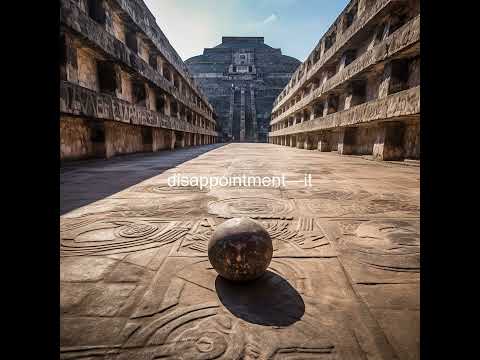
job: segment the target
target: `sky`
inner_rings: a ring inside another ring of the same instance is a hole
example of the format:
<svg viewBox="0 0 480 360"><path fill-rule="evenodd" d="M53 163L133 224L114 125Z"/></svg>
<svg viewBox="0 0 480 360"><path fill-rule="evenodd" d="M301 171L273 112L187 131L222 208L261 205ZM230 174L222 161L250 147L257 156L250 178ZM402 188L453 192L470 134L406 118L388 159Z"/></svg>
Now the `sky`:
<svg viewBox="0 0 480 360"><path fill-rule="evenodd" d="M203 48L211 48L221 43L222 36L264 36L266 44L274 48L281 48L283 54L295 57L303 62L317 44L319 40L348 3L348 0L143 0L155 17L158 24L172 45L184 61L190 57L203 54Z"/></svg>

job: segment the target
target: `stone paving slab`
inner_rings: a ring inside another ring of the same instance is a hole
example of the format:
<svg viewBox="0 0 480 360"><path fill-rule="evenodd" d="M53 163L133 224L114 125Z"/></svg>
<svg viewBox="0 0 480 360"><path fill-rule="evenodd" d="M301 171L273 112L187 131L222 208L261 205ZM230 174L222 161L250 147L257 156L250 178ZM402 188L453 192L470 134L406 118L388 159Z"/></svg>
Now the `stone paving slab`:
<svg viewBox="0 0 480 360"><path fill-rule="evenodd" d="M184 162L175 164L172 153L135 157L135 162L115 160L114 167L133 166L140 181L125 185L111 176L112 186L121 190L101 199L88 195L110 170L103 172L97 163L83 163L63 173L62 196L65 208L73 208L67 189L76 189L92 202L61 216L61 359L162 359L419 359L419 285L420 263L419 208L419 167L384 164L363 159L273 145L244 143L213 146L206 152L184 153ZM274 253L267 275L248 285L234 285L219 278L207 259L207 244L213 230L227 218L247 215L263 223L273 239ZM287 185L277 188L219 186L201 190L197 187L168 188L167 178L176 173L202 176L254 174L287 176ZM303 181L305 173L312 173L312 188L288 180ZM171 164L168 171L152 170L166 165ZM89 176L75 178L75 172Z"/></svg>

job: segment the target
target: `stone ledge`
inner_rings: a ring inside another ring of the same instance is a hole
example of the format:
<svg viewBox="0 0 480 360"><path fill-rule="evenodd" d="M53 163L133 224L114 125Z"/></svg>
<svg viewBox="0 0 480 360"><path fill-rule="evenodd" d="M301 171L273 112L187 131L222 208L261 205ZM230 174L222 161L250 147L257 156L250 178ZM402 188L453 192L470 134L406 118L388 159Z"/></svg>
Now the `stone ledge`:
<svg viewBox="0 0 480 360"><path fill-rule="evenodd" d="M323 117L319 117L296 125L269 133L269 137L271 137L311 132L358 125L364 123L383 120L394 120L402 117L420 115L420 86L417 86L388 96L388 97L371 101L363 104L358 105L349 109L331 114Z"/></svg>
<svg viewBox="0 0 480 360"><path fill-rule="evenodd" d="M272 112L276 111L289 99L309 80L332 58L345 46L354 35L369 23L375 16L392 3L396 2L396 0L377 0L374 5L367 10L357 19L354 22L345 32L341 34L341 37L336 39L335 43L329 48L311 69L305 73L295 86L289 91L288 95L283 98L273 107ZM325 36L325 33L320 40L320 44ZM311 54L308 55L307 59L310 59ZM301 66L304 66L305 61ZM334 23L338 21L337 18Z"/></svg>
<svg viewBox="0 0 480 360"><path fill-rule="evenodd" d="M381 42L371 49L360 56L342 70L329 79L322 85L313 91L296 104L280 115L274 120L270 122L270 126L284 120L312 102L319 99L323 95L339 86L352 78L385 60L412 46L420 41L420 16L417 16L398 29L386 39Z"/></svg>
<svg viewBox="0 0 480 360"><path fill-rule="evenodd" d="M215 120L193 102L184 96L169 82L156 71L146 62L136 54L134 53L122 42L109 33L93 20L86 15L74 4L68 0L61 1L60 16L60 21L70 29L81 35L82 38L123 64L136 72L159 87L164 91L170 94L177 100L181 102L193 111L201 115L215 124Z"/></svg>
<svg viewBox="0 0 480 360"><path fill-rule="evenodd" d="M94 91L65 81L60 81L60 112L67 114L107 120L111 120L136 125L140 125L208 135L214 136L218 136L218 132L208 129L204 129L186 122L157 112L151 111L143 107L136 106L112 96Z"/></svg>

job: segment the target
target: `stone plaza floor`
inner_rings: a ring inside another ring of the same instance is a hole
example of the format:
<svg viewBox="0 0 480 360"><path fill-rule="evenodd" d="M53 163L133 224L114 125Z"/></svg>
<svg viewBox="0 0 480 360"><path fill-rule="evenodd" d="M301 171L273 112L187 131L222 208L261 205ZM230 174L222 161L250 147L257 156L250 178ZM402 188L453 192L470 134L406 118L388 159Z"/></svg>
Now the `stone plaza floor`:
<svg viewBox="0 0 480 360"><path fill-rule="evenodd" d="M61 292L61 359L67 359L342 359L419 359L420 195L420 172L418 167L269 144L236 143L213 145L66 165L61 168L60 270ZM256 282L245 284L232 284L219 277L208 261L207 246L211 234L217 225L230 217L253 217L265 226L273 239L274 253L268 272ZM176 174L192 177L197 176L285 176L285 184L279 187L217 186L209 190L195 186L169 187L167 178ZM305 174L311 174L311 186L304 185Z"/></svg>

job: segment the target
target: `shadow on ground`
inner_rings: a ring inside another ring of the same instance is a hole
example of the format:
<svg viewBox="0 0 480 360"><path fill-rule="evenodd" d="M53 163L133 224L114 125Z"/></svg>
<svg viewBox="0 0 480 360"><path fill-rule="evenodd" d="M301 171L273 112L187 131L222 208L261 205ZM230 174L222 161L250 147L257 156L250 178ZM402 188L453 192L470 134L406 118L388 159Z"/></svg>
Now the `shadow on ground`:
<svg viewBox="0 0 480 360"><path fill-rule="evenodd" d="M262 277L254 281L245 283L234 283L217 276L215 283L217 294L223 305L235 316L251 323L268 326L288 326L301 319L305 311L305 304L300 294L289 283L286 279L268 270Z"/></svg>
<svg viewBox="0 0 480 360"><path fill-rule="evenodd" d="M119 156L109 159L101 159L64 163L60 169L60 215L102 199L159 174L180 164L193 159L204 153L223 146L227 144L213 144L202 146L179 149L172 151L163 151L152 153L144 153Z"/></svg>

